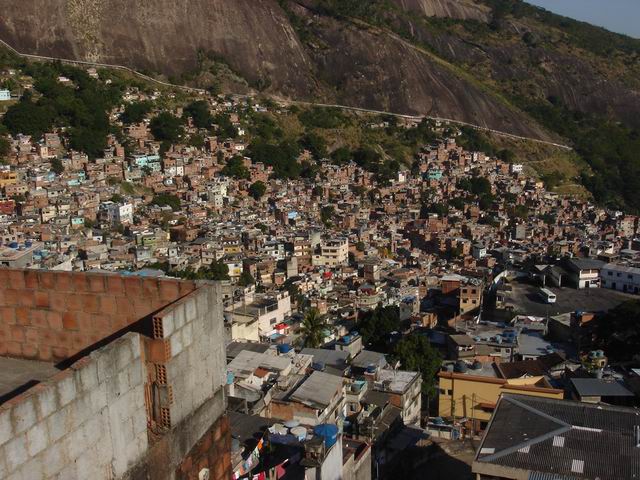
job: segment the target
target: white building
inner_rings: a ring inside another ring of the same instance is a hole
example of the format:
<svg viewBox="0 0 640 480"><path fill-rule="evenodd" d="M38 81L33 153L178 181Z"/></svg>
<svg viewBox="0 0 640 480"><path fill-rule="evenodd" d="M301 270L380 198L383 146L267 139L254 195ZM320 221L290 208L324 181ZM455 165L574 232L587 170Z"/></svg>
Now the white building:
<svg viewBox="0 0 640 480"><path fill-rule="evenodd" d="M5 89L1 89L0 92L0 101L7 101L11 100L11 93L10 91Z"/></svg>
<svg viewBox="0 0 640 480"><path fill-rule="evenodd" d="M133 205L130 203L119 204L114 202L109 201L107 202L103 202L100 206L100 212L104 220L111 224L129 224L133 223Z"/></svg>
<svg viewBox="0 0 640 480"><path fill-rule="evenodd" d="M278 333L275 326L291 315L291 302L288 292L280 292L275 295L258 295L251 289L246 292L243 299L225 308L225 317L229 339L234 340L259 341Z"/></svg>
<svg viewBox="0 0 640 480"><path fill-rule="evenodd" d="M518 174L523 172L523 164L511 164L510 167L510 172L513 174Z"/></svg>
<svg viewBox="0 0 640 480"><path fill-rule="evenodd" d="M606 264L600 271L601 284L603 288L607 288L629 293L640 294L640 268L631 267L620 265L610 264Z"/></svg>

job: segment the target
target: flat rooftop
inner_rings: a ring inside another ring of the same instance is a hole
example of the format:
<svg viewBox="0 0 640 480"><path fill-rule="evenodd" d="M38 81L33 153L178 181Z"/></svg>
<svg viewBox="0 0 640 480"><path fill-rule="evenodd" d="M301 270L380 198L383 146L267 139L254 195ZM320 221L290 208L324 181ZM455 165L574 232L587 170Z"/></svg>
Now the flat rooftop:
<svg viewBox="0 0 640 480"><path fill-rule="evenodd" d="M38 361L0 357L0 405L10 398L30 388L36 384L47 380L57 374L60 370L55 367L52 363Z"/></svg>

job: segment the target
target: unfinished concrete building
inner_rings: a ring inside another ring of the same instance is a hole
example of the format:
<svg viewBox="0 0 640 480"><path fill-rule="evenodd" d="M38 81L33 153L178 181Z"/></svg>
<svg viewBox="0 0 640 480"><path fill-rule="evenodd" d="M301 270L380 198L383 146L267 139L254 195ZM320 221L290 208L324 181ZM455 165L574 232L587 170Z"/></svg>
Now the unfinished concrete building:
<svg viewBox="0 0 640 480"><path fill-rule="evenodd" d="M8 480L61 479L196 479L208 472L212 480L227 479L231 476L229 424L224 411L225 352L221 296L217 284L105 274L0 269L0 478Z"/></svg>

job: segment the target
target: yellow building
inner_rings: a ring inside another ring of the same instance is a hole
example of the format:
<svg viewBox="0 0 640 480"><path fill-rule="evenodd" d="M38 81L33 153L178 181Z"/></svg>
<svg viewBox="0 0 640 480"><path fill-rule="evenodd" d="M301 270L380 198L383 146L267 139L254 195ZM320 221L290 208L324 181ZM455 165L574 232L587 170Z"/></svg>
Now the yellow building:
<svg viewBox="0 0 640 480"><path fill-rule="evenodd" d="M4 172L0 172L0 188L3 188L9 185L14 185L16 184L18 180L18 176L16 172L6 171L2 171Z"/></svg>
<svg viewBox="0 0 640 480"><path fill-rule="evenodd" d="M563 399L565 391L552 388L543 376L535 376L526 378L508 379L444 371L439 373L439 416L443 418L462 420L466 418L466 426L476 432L484 429L492 415L500 395L505 393L535 396L558 399Z"/></svg>

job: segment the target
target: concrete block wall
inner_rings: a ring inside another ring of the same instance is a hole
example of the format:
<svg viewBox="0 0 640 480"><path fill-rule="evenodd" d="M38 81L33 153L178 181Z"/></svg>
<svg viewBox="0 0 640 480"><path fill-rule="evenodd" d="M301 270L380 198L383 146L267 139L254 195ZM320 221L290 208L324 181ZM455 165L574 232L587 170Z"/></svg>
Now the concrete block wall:
<svg viewBox="0 0 640 480"><path fill-rule="evenodd" d="M158 310L197 288L195 282L130 276L126 277L113 274L0 269L0 355L21 358L58 362L66 359Z"/></svg>
<svg viewBox="0 0 640 480"><path fill-rule="evenodd" d="M105 346L91 353L51 379L36 386L0 406L0 478L7 480L68 480L83 479L110 480L124 476L127 471L143 459L148 449L147 422L144 401L144 366L141 360L141 339L137 333L128 333Z"/></svg>
<svg viewBox="0 0 640 480"><path fill-rule="evenodd" d="M165 346L167 381L171 388L174 400L170 408L171 424L176 425L205 402L214 396L217 391L223 388L226 377L226 361L224 343L224 333L222 297L219 284L211 284L200 288L179 300L154 316L154 322L162 322L162 336Z"/></svg>
<svg viewBox="0 0 640 480"><path fill-rule="evenodd" d="M224 413L226 406L224 387L226 376L226 358L224 336L222 297L219 284L203 284L196 290L175 302L153 316L153 339L143 339L143 354L147 372L146 403L153 443L145 464L131 473L129 478L133 480L152 478L160 480L166 479L199 478L191 474L204 468L210 468L214 479L231 477L230 451L230 434ZM153 392L161 388L168 389L169 402L161 400L159 406ZM158 416L158 405L162 410Z"/></svg>

